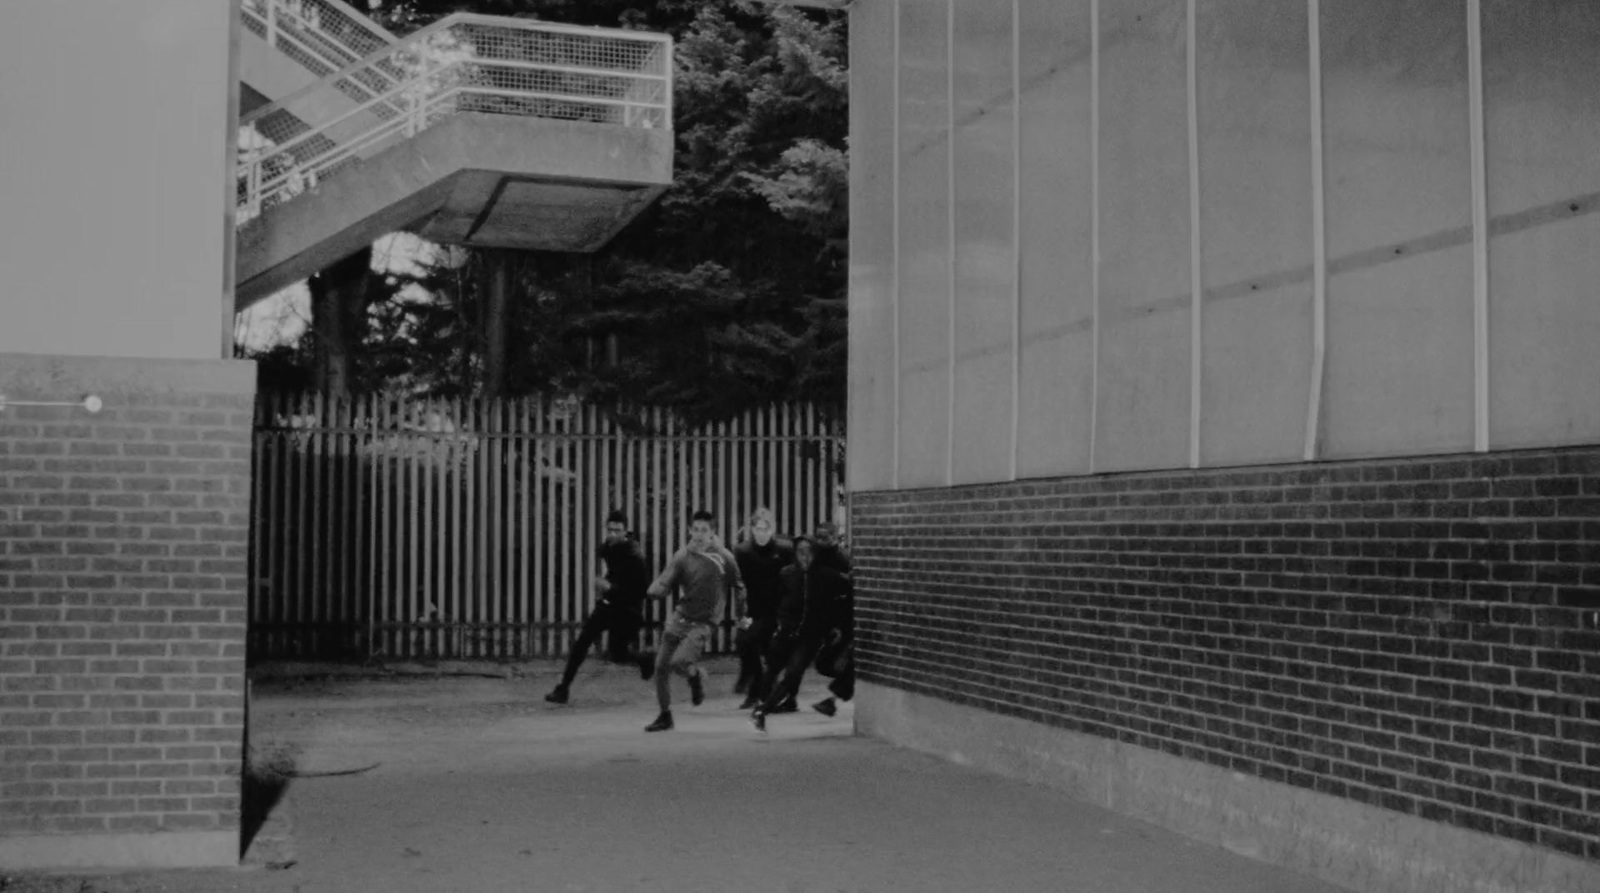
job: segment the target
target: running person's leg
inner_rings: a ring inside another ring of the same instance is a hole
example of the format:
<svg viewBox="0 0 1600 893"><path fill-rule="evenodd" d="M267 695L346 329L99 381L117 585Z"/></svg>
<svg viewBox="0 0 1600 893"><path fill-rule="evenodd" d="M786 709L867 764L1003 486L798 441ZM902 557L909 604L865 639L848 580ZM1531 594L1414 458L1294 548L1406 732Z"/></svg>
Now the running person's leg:
<svg viewBox="0 0 1600 893"><path fill-rule="evenodd" d="M670 662L672 671L684 676L688 680L691 690L692 703L699 706L704 700L703 672L697 664L702 652L709 641L711 629L708 624L684 624L683 637Z"/></svg>
<svg viewBox="0 0 1600 893"><path fill-rule="evenodd" d="M835 699L848 701L853 698L855 679L852 640L847 642L834 660L832 668L834 676L828 687L831 696L813 705L813 709L828 716L834 716L837 710Z"/></svg>
<svg viewBox="0 0 1600 893"><path fill-rule="evenodd" d="M765 657L771 648L776 624L775 618L763 618L752 622L748 628L739 632L744 638L741 648L741 677L748 675L745 700L741 705L741 709L751 709L763 700L769 687ZM749 666L742 666L748 658Z"/></svg>
<svg viewBox="0 0 1600 893"><path fill-rule="evenodd" d="M656 720L646 727L646 732L669 730L674 727L673 719L670 708L671 703L670 686L670 669L675 654L683 640L675 618L669 621L663 633L657 654L654 674L658 703L660 711Z"/></svg>
<svg viewBox="0 0 1600 893"><path fill-rule="evenodd" d="M557 686L546 696L546 700L555 703L565 703L568 697L570 686L589 651L600 636L610 625L612 612L607 604L600 604L587 617L571 650L561 679Z"/></svg>
<svg viewBox="0 0 1600 893"><path fill-rule="evenodd" d="M823 643L820 636L806 635L796 637L781 675L768 693L764 702L753 711L752 718L758 729L765 729L765 715L779 711L780 706L794 698L798 691L805 669L815 658Z"/></svg>

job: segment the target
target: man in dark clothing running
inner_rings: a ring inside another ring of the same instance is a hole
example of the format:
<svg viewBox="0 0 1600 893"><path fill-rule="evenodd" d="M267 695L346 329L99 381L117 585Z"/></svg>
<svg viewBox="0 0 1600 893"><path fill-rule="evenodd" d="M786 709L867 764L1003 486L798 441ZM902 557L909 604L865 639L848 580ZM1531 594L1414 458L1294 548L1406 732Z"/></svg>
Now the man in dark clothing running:
<svg viewBox="0 0 1600 893"><path fill-rule="evenodd" d="M748 694L740 709L748 710L759 704L766 692L763 658L769 648L776 626L776 613L781 598L780 571L793 561L792 551L775 539L774 514L768 508L758 508L747 523L750 537L737 544L733 551L746 589L747 623L741 626L736 637L736 648L740 661L740 672L734 694Z"/></svg>
<svg viewBox="0 0 1600 893"><path fill-rule="evenodd" d="M829 567L848 578L852 572L852 563L847 553L837 541L838 526L831 522L825 521L816 525L812 539L815 553L814 562L821 567Z"/></svg>
<svg viewBox="0 0 1600 893"><path fill-rule="evenodd" d="M780 706L794 698L799 689L806 667L811 664L826 641L830 631L837 626L840 609L849 592L849 581L834 568L815 564L815 546L809 538L797 537L794 544L795 563L784 569L780 577L784 590L778 613L778 625L768 662L774 676L764 702L753 710L750 718L758 730L765 731L767 714L779 712Z"/></svg>
<svg viewBox="0 0 1600 893"><path fill-rule="evenodd" d="M643 660L637 650L637 637L642 624L643 601L649 581L649 573L640 545L628 536L626 514L615 509L607 517L604 540L598 551L603 570L596 582L598 602L586 619L573 646L560 682L545 698L550 703L567 704L571 684L589 651L602 633L608 634L607 655L611 661L639 666L642 677L648 680L654 672L654 664Z"/></svg>
<svg viewBox="0 0 1600 893"><path fill-rule="evenodd" d="M692 516L690 542L675 554L665 569L650 586L647 593L651 598L664 598L676 588L683 592L666 624L655 668L659 715L645 730L651 732L674 729L669 682L671 673L676 672L688 678L693 705L704 701L704 678L696 662L712 633L712 625L723 610L726 598L731 595L734 601L734 619L742 623L744 615L744 589L737 562L732 554L716 542L712 527L713 517L708 511L698 511Z"/></svg>

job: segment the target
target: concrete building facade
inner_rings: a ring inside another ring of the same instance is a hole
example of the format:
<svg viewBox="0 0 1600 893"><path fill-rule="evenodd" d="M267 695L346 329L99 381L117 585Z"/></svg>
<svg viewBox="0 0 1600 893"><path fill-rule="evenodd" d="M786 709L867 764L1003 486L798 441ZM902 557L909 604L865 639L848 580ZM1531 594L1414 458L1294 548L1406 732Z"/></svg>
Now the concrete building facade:
<svg viewBox="0 0 1600 893"><path fill-rule="evenodd" d="M1600 8L1577 0L1307 0L860 0L852 5L851 488L861 618L864 732L1043 781L1215 842L1368 890L1579 890L1600 881L1600 349L1600 153Z"/></svg>
<svg viewBox="0 0 1600 893"><path fill-rule="evenodd" d="M228 359L233 309L231 274L236 96L233 54L238 9L232 4L186 0L76 3L24 0L0 8L0 324L0 866L230 864L239 858L239 779L243 742L246 576L253 364Z"/></svg>

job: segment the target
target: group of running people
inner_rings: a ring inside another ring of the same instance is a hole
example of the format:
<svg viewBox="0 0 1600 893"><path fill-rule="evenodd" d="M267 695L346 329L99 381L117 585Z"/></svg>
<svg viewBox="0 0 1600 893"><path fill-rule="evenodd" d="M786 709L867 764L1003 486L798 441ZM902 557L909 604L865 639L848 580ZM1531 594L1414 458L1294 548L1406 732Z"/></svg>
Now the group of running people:
<svg viewBox="0 0 1600 893"><path fill-rule="evenodd" d="M753 725L764 732L768 714L797 712L797 692L808 667L830 677L830 696L812 706L821 714L835 715L838 700L851 700L854 692L853 591L850 560L837 541L836 525L819 523L813 535L779 539L772 511L763 507L753 512L731 552L716 537L712 513L700 511L692 515L689 542L675 553L660 574L651 582L646 558L622 511L610 512L600 550L596 605L585 620L557 685L545 698L552 703L567 703L577 670L603 633L608 637L606 656L613 662L637 666L643 680L654 679L660 712L646 732L672 730L670 676L675 673L687 678L693 705L705 699L705 675L698 662L727 603L732 598L740 672L733 693L746 695L740 709L750 710ZM654 654L637 650L645 599L665 599L675 592L679 595L662 631L660 646Z"/></svg>

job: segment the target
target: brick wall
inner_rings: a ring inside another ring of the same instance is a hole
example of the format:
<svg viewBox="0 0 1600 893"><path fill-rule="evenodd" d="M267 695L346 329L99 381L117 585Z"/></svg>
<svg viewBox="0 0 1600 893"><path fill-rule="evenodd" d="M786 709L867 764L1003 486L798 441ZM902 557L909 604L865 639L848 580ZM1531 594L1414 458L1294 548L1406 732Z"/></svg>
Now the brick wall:
<svg viewBox="0 0 1600 893"><path fill-rule="evenodd" d="M80 407L7 407L0 411L0 836L236 830L243 722L245 609L253 367L232 363L52 358L0 354L0 393L15 400L74 400L93 392L105 402L96 415Z"/></svg>
<svg viewBox="0 0 1600 893"><path fill-rule="evenodd" d="M1135 474L851 496L864 680L1127 743L1598 861L1600 855L1600 448L1215 471Z"/></svg>

